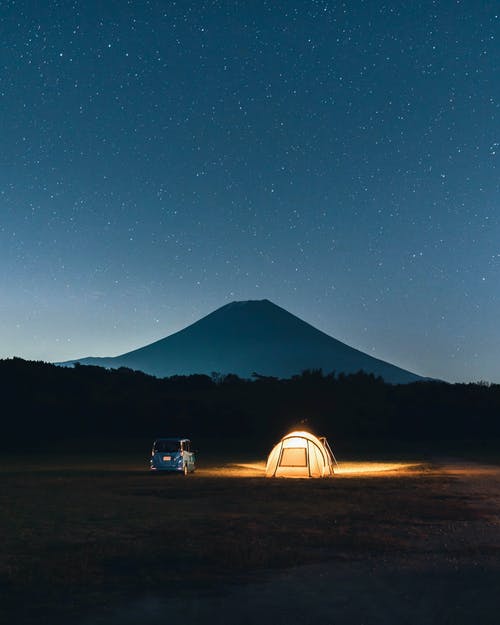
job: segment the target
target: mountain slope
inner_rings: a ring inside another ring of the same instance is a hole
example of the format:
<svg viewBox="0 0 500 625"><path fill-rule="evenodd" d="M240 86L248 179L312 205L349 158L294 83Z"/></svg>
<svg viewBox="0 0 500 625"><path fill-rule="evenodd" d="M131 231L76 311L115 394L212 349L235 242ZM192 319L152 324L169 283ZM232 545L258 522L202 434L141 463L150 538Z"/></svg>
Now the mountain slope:
<svg viewBox="0 0 500 625"><path fill-rule="evenodd" d="M85 358L58 364L69 366L77 362L115 368L122 366L140 370L159 377L200 373L210 374L215 371L223 373L234 373L242 377L250 377L253 372L276 377L288 377L307 369L322 368L325 373L334 372L354 373L360 370L380 376L390 383L407 383L422 379L417 375L361 352L329 336L268 300L233 302L222 307L182 330L147 346L112 358Z"/></svg>

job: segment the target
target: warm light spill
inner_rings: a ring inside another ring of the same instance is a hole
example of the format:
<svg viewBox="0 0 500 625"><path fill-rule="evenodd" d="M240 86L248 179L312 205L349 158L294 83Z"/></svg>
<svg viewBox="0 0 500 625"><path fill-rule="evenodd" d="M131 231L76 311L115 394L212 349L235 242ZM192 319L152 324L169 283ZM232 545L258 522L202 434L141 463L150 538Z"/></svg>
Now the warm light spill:
<svg viewBox="0 0 500 625"><path fill-rule="evenodd" d="M370 462L354 461L352 462L340 462L338 467L334 465L334 478L351 477L356 477L360 476L367 477L394 477L409 472L413 472L419 469L422 465L415 463L393 462ZM231 477L235 478L244 477L263 477L265 473L266 462L261 461L244 463L235 463L217 466L202 468L196 472L200 475L214 477Z"/></svg>
<svg viewBox="0 0 500 625"><path fill-rule="evenodd" d="M420 465L416 464L392 462L340 462L339 467L335 467L335 476L345 476L363 474L374 474L391 472L396 473L405 472L419 467Z"/></svg>
<svg viewBox="0 0 500 625"><path fill-rule="evenodd" d="M265 473L265 462L257 461L252 463L234 463L216 466L203 467L197 470L197 474L207 477L241 478L264 477Z"/></svg>

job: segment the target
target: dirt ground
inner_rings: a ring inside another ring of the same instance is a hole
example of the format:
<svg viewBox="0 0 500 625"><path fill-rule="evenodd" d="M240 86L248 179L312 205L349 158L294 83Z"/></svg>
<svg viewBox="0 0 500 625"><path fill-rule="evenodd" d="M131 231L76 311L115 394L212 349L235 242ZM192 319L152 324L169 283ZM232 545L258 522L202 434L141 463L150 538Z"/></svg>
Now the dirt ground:
<svg viewBox="0 0 500 625"><path fill-rule="evenodd" d="M473 623L497 625L500 621L500 467L441 458L425 471L426 476L451 478L453 496L477 513L473 521L456 521L416 541L411 551L401 554L355 556L347 560L335 560L312 565L298 566L278 571L263 571L262 579L247 584L221 587L217 592L165 600L160 596L150 596L128 604L101 618L94 616L84 621L84 625L131 625L159 623L170 614L182 614L182 622L199 625L211 622L230 625L274 624L279 625L306 625L318 622L347 625L469 625ZM418 465L399 463L354 463L344 464L344 479L355 478L362 474L377 479L389 479L391 475L409 472L419 475L425 473ZM235 465L226 469L235 476L242 470L259 470L258 465Z"/></svg>
<svg viewBox="0 0 500 625"><path fill-rule="evenodd" d="M127 460L106 463L101 459L72 461L62 458L29 461L13 458L1 464L0 519L4 549L0 556L1 622L94 625L151 625L179 619L187 625L223 624L306 625L320 621L328 624L363 625L465 624L496 625L500 622L500 466L442 458L423 464L416 459L364 460L342 463L334 480L265 480L262 461L207 463L191 476L150 476L142 467Z"/></svg>

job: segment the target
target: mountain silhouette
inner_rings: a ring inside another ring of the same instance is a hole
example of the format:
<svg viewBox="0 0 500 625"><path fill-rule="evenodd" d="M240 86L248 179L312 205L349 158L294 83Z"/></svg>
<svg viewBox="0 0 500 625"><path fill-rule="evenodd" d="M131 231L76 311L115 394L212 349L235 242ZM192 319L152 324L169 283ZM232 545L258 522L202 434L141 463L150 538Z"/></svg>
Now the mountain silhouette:
<svg viewBox="0 0 500 625"><path fill-rule="evenodd" d="M255 372L261 375L284 378L300 373L306 369L322 369L324 373L354 373L361 370L381 377L388 382L397 384L413 382L424 378L381 360L372 357L333 338L268 300L230 302L182 330L146 346L115 357L105 358L89 357L57 364L68 366L78 363L95 365L111 368L128 367L159 377L176 375L209 374L215 372L236 374L247 379Z"/></svg>

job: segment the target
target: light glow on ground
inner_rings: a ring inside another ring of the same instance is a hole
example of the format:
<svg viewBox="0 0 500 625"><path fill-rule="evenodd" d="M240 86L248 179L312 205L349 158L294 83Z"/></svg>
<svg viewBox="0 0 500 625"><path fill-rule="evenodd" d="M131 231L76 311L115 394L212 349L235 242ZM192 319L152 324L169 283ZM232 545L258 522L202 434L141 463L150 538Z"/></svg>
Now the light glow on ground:
<svg viewBox="0 0 500 625"><path fill-rule="evenodd" d="M394 473L405 473L412 470L415 470L421 466L420 464L397 462L364 462L359 461L355 462L340 462L338 467L334 467L335 476L343 476L373 474L385 473L389 472Z"/></svg>
<svg viewBox="0 0 500 625"><path fill-rule="evenodd" d="M338 466L334 466L334 477L340 478L357 477L394 477L411 472L415 472L422 468L422 464L405 462L380 462L353 461L349 462L339 462ZM225 465L207 467L198 469L197 474L201 476L212 477L231 477L238 478L265 477L266 461L254 461L256 462L238 463L233 463Z"/></svg>

